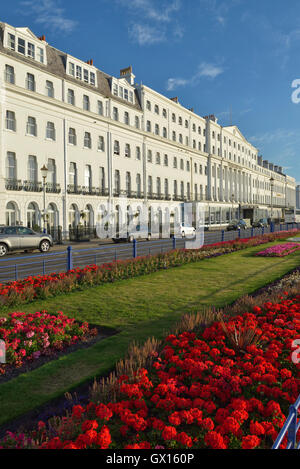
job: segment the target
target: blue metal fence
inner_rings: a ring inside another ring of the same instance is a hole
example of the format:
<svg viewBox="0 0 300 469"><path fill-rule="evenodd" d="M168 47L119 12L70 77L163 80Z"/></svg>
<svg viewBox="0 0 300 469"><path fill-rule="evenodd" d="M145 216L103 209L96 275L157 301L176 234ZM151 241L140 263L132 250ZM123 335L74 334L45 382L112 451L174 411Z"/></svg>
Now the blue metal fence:
<svg viewBox="0 0 300 469"><path fill-rule="evenodd" d="M290 406L289 414L274 444L273 445L272 449L279 449L282 443L285 436L287 436L287 442L286 449L300 449L300 442L297 444L297 434L300 427L300 419L297 417L300 404L300 394L298 398L294 404Z"/></svg>
<svg viewBox="0 0 300 469"><path fill-rule="evenodd" d="M19 280L31 275L46 275L55 272L64 272L79 267L84 267L90 264L95 264L99 265L104 263L154 254L161 252L166 252L176 248L185 248L185 240L181 238L174 239L160 239L149 241L135 241L131 244L128 243L103 245L95 248L79 249L77 247L69 246L64 251L58 251L46 254L36 254L32 256L19 256L10 261L10 256L0 259L0 283L5 283L10 281ZM284 224L271 226L266 228L249 228L236 231L226 231L222 230L213 232L206 231L204 234L204 244L208 245L240 238L248 238L257 236L265 233L276 232L296 228L300 229L300 224L293 223L288 225Z"/></svg>

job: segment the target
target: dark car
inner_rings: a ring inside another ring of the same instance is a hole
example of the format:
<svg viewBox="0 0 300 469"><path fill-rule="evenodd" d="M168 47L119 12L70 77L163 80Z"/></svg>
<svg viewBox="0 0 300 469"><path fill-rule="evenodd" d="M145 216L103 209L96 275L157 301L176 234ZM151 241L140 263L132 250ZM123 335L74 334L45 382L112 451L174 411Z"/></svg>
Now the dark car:
<svg viewBox="0 0 300 469"><path fill-rule="evenodd" d="M247 226L246 222L242 219L238 220L235 220L231 221L227 227L227 231L242 229L246 229L247 227Z"/></svg>
<svg viewBox="0 0 300 469"><path fill-rule="evenodd" d="M262 218L257 221L255 221L252 223L252 227L254 228L257 228L268 227L269 223L268 225L268 220L266 218Z"/></svg>

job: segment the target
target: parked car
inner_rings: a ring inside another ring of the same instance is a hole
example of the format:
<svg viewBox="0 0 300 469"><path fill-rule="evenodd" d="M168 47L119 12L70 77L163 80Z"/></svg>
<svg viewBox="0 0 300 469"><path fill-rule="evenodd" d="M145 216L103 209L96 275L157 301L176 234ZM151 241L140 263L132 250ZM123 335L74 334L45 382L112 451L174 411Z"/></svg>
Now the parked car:
<svg viewBox="0 0 300 469"><path fill-rule="evenodd" d="M43 253L48 252L53 245L53 240L51 235L43 233L38 233L29 228L20 226L0 226L0 257L4 256L10 251L32 251L38 249Z"/></svg>
<svg viewBox="0 0 300 469"><path fill-rule="evenodd" d="M151 235L152 234L147 231L146 232L141 230L141 226L137 225L135 231L131 232L127 232L127 228L123 230L120 230L118 236L112 238L114 243L127 242L133 242L135 238L136 239L145 239L149 241L151 240Z"/></svg>
<svg viewBox="0 0 300 469"><path fill-rule="evenodd" d="M255 221L252 223L252 227L254 228L258 228L267 227L269 226L268 220L266 218L262 218L257 221Z"/></svg>
<svg viewBox="0 0 300 469"><path fill-rule="evenodd" d="M181 235L184 239L187 235L189 237L193 237L196 235L196 231L194 227L190 225L183 223L182 222L179 226L179 235Z"/></svg>
<svg viewBox="0 0 300 469"><path fill-rule="evenodd" d="M235 220L231 221L227 227L227 231L242 229L246 229L247 227L247 223L242 219L238 220Z"/></svg>

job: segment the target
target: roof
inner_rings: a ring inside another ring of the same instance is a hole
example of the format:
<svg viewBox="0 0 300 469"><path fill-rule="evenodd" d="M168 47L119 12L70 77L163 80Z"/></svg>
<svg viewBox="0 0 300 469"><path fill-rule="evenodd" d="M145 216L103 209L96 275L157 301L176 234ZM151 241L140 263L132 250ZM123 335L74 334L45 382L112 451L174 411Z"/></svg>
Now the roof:
<svg viewBox="0 0 300 469"><path fill-rule="evenodd" d="M90 85L82 81L82 82L72 77L66 73L67 54L47 44L46 43L47 65L43 64L22 55L12 50L8 49L3 46L3 37L5 24L0 22L0 53L19 60L33 67L50 73L62 79L65 79L81 87L89 90L89 91L98 93L103 97L108 98L112 98L116 101L120 102L121 104L140 111L142 110L137 90L135 90L135 103L133 104L115 96L111 93L110 81L113 77L97 69L96 68L97 80L97 86ZM31 34L34 34L27 28L17 28L30 31Z"/></svg>

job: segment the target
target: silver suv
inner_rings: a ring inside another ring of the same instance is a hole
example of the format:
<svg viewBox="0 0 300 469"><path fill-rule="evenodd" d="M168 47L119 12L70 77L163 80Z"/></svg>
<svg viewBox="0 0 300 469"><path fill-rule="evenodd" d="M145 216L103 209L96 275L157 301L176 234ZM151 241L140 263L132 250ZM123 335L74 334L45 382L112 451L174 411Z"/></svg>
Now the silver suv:
<svg viewBox="0 0 300 469"><path fill-rule="evenodd" d="M43 253L47 253L52 245L53 247L53 240L50 234L39 233L35 232L29 228L20 226L0 226L0 258L6 255L8 251L32 251L35 249L39 249Z"/></svg>

